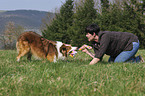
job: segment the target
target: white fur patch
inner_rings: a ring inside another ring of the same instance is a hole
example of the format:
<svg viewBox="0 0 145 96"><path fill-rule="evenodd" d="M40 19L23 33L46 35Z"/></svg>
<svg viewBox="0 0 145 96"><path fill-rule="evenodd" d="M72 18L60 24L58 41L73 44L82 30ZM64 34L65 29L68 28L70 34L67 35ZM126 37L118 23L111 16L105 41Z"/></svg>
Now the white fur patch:
<svg viewBox="0 0 145 96"><path fill-rule="evenodd" d="M18 58L17 61L18 63L20 60L20 58Z"/></svg>
<svg viewBox="0 0 145 96"><path fill-rule="evenodd" d="M56 46L58 53L58 59L60 59L64 60L65 59L65 55L64 57L63 55L60 51L60 47L64 44L62 42L58 41L57 42Z"/></svg>

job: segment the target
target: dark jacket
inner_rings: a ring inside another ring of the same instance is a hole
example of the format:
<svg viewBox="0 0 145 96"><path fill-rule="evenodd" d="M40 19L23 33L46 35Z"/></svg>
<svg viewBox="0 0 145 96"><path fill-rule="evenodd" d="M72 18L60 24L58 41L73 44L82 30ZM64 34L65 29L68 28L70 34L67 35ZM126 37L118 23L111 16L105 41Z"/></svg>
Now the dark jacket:
<svg viewBox="0 0 145 96"><path fill-rule="evenodd" d="M95 57L101 59L102 59L103 55L105 54L109 55L114 58L118 56L122 51L127 51L132 50L133 47L132 42L138 42L138 37L131 33L125 32L121 32L105 31L100 31L98 35L99 37L99 41L98 43L94 41L92 43L95 54Z"/></svg>

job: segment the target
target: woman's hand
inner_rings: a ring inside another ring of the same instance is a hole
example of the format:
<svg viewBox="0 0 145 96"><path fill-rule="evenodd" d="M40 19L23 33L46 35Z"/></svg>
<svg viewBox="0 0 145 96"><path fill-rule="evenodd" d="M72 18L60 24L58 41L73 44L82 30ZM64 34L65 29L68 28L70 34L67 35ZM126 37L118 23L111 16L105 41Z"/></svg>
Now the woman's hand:
<svg viewBox="0 0 145 96"><path fill-rule="evenodd" d="M84 45L79 48L79 50L84 50L86 47L85 43Z"/></svg>
<svg viewBox="0 0 145 96"><path fill-rule="evenodd" d="M83 46L79 48L79 50L86 53L92 57L93 59L95 55L96 54L94 54L88 50L86 49L86 45L84 44Z"/></svg>
<svg viewBox="0 0 145 96"><path fill-rule="evenodd" d="M88 53L88 50L86 48L81 51L87 53Z"/></svg>
<svg viewBox="0 0 145 96"><path fill-rule="evenodd" d="M89 64L89 65L93 65L100 61L101 60L97 58L93 58L93 59Z"/></svg>

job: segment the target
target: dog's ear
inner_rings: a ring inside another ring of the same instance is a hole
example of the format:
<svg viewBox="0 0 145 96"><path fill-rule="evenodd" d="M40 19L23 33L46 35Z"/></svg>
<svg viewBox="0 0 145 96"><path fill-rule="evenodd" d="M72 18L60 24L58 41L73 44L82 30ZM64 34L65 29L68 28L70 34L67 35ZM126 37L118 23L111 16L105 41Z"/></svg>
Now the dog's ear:
<svg viewBox="0 0 145 96"><path fill-rule="evenodd" d="M48 48L47 55L46 55L48 60L51 62L53 62L55 57L56 55L56 57L59 56L55 54L57 54L57 50L53 44L51 43L49 43Z"/></svg>
<svg viewBox="0 0 145 96"><path fill-rule="evenodd" d="M47 56L48 57L51 57L58 56L57 50L55 46L54 47L53 43L49 43L48 47ZM47 58L47 59L48 59L49 58Z"/></svg>
<svg viewBox="0 0 145 96"><path fill-rule="evenodd" d="M48 48L48 53L54 53L52 52L56 53L57 51L57 50L53 43L49 43Z"/></svg>
<svg viewBox="0 0 145 96"><path fill-rule="evenodd" d="M49 44L50 43L54 45L56 45L56 42L49 40Z"/></svg>
<svg viewBox="0 0 145 96"><path fill-rule="evenodd" d="M64 46L66 50L70 50L72 46L69 44L67 44L63 43L63 47Z"/></svg>

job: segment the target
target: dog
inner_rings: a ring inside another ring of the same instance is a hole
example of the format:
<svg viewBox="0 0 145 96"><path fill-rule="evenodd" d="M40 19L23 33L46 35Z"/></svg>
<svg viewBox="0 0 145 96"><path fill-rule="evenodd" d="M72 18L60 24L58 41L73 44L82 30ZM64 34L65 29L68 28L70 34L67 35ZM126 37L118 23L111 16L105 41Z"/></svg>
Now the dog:
<svg viewBox="0 0 145 96"><path fill-rule="evenodd" d="M45 59L45 58L49 60L51 62L55 62L60 59L64 60L70 53L71 51L76 50L77 50L77 47L73 47L69 44L66 44L59 41L52 41L42 37L42 36L36 33L37 32L27 31L29 32L25 32L20 35L17 40L16 45L17 53L18 51L18 56L16 58L19 63L21 57L25 55L27 55L27 59L30 60L31 60L31 56L33 55L38 58L41 59Z"/></svg>

